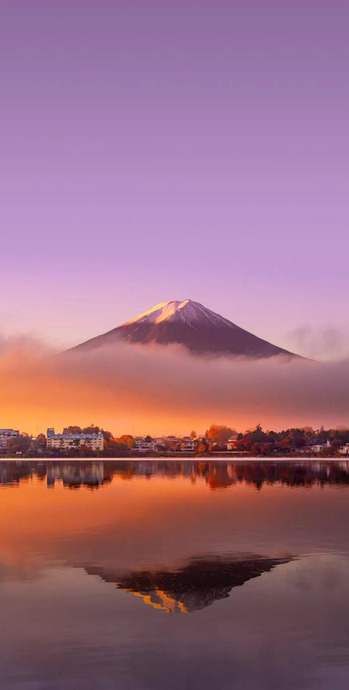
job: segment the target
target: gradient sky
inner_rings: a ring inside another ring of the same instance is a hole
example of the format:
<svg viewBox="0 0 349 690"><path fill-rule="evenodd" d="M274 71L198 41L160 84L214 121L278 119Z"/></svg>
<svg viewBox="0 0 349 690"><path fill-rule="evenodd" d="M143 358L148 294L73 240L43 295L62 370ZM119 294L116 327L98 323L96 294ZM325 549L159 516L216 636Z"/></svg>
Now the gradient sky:
<svg viewBox="0 0 349 690"><path fill-rule="evenodd" d="M1 209L0 332L4 335L30 332L59 346L71 345L107 330L162 300L193 298L261 336L289 348L323 357L348 354L349 319L346 312L349 281L348 195L349 149L348 124L349 6L347 0L152 0L2 0L0 13L1 155Z"/></svg>

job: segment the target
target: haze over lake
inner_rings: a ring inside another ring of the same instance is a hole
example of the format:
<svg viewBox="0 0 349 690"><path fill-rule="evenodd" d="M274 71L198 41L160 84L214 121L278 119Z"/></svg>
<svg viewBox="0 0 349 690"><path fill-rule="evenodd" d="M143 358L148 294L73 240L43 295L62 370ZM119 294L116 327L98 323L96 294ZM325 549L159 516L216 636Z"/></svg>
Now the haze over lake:
<svg viewBox="0 0 349 690"><path fill-rule="evenodd" d="M349 462L345 461L172 461L147 459L142 461L0 461L0 564L2 625L0 631L0 686L9 690L108 689L136 690L169 688L232 689L300 688L345 690L349 669L349 550L347 531L349 516Z"/></svg>

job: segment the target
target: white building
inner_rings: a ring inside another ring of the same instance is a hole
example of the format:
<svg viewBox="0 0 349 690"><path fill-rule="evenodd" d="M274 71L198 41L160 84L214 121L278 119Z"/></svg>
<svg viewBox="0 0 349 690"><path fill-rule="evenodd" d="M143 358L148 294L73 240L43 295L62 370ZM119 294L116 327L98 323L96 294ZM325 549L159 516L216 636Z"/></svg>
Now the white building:
<svg viewBox="0 0 349 690"><path fill-rule="evenodd" d="M8 438L6 436L2 436L1 434L0 439L0 451L3 451L7 449L7 444Z"/></svg>
<svg viewBox="0 0 349 690"><path fill-rule="evenodd" d="M180 448L180 444L183 439L181 439L172 435L169 436L163 438L163 444L166 448L168 450L174 451Z"/></svg>
<svg viewBox="0 0 349 690"><path fill-rule="evenodd" d="M349 455L349 444L347 444L339 448L339 453L342 455Z"/></svg>
<svg viewBox="0 0 349 690"><path fill-rule="evenodd" d="M189 437L184 437L180 445L180 448L181 452L185 452L192 453L197 451L197 440Z"/></svg>
<svg viewBox="0 0 349 690"><path fill-rule="evenodd" d="M93 451L103 451L103 434L100 432L87 434L83 433L75 434L64 433L60 434L56 434L54 428L49 428L47 431L47 448L51 448L64 450L68 450L84 446L88 446Z"/></svg>
<svg viewBox="0 0 349 690"><path fill-rule="evenodd" d="M156 449L156 442L153 440L145 440L145 438L141 437L136 437L135 440L135 451L139 453L145 453L154 452Z"/></svg>
<svg viewBox="0 0 349 690"><path fill-rule="evenodd" d="M331 444L329 440L325 443L312 445L314 446L311 447L312 452L317 453L319 453L330 448L331 446Z"/></svg>
<svg viewBox="0 0 349 690"><path fill-rule="evenodd" d="M8 429L1 429L0 427L0 436L6 437L9 438L13 437L17 437L19 436L19 432L18 430Z"/></svg>
<svg viewBox="0 0 349 690"><path fill-rule="evenodd" d="M8 429L0 429L0 451L4 451L7 450L7 445L8 439L12 438L17 437L19 436L19 432L18 430Z"/></svg>

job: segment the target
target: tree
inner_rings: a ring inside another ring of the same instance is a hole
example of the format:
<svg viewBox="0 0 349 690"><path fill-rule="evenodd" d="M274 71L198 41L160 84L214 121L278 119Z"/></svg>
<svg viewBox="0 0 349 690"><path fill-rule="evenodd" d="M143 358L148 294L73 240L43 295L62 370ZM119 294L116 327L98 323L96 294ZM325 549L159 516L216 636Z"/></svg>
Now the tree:
<svg viewBox="0 0 349 690"><path fill-rule="evenodd" d="M86 427L83 429L83 433L88 434L96 434L100 432L100 427L99 427L92 424L90 426Z"/></svg>
<svg viewBox="0 0 349 690"><path fill-rule="evenodd" d="M35 441L35 444L38 449L42 450L45 448L46 448L47 441L46 436L42 433L40 433L37 437Z"/></svg>
<svg viewBox="0 0 349 690"><path fill-rule="evenodd" d="M18 436L9 438L7 442L7 446L10 453L16 454L17 453L26 454L29 450L31 443L31 438L27 435L22 434Z"/></svg>
<svg viewBox="0 0 349 690"><path fill-rule="evenodd" d="M129 448L129 449L134 448L135 444L135 442L133 436L124 434L126 435L122 435L119 439L118 437L117 442L123 444Z"/></svg>
<svg viewBox="0 0 349 690"><path fill-rule="evenodd" d="M197 432L194 430L193 429L190 433L190 437L193 441L194 440L197 438Z"/></svg>
<svg viewBox="0 0 349 690"><path fill-rule="evenodd" d="M225 445L231 436L236 434L236 431L229 427L222 425L218 425L212 424L207 432L207 438L213 442L211 443L216 443Z"/></svg>
<svg viewBox="0 0 349 690"><path fill-rule="evenodd" d="M107 442L106 441L103 455L109 457L126 457L130 455L130 450L125 443L119 443L116 439L112 438Z"/></svg>
<svg viewBox="0 0 349 690"><path fill-rule="evenodd" d="M70 434L81 434L82 432L82 431L81 427L77 426L68 426L65 431L65 433Z"/></svg>
<svg viewBox="0 0 349 690"><path fill-rule="evenodd" d="M200 455L206 454L208 451L208 444L206 440L207 439L200 439L198 443L197 452Z"/></svg>

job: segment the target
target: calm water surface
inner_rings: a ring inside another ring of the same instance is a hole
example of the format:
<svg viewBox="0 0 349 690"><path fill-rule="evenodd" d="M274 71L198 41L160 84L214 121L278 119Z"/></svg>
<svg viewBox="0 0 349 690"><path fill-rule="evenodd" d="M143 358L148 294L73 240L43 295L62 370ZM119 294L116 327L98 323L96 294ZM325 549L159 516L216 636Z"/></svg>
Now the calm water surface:
<svg viewBox="0 0 349 690"><path fill-rule="evenodd" d="M262 690L266 689L291 690L347 690L349 683L349 463L345 461L240 462L228 461L69 461L46 462L0 461L0 687L6 690L165 690Z"/></svg>

